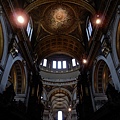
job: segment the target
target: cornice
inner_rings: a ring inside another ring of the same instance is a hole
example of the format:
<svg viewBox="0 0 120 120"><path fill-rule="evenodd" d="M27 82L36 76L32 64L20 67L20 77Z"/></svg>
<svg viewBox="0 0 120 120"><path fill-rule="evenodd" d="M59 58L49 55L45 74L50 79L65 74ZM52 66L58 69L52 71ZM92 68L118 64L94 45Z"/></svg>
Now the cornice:
<svg viewBox="0 0 120 120"><path fill-rule="evenodd" d="M67 82L55 82L44 80L42 80L43 85L56 86L65 86L77 84L77 81L75 80Z"/></svg>

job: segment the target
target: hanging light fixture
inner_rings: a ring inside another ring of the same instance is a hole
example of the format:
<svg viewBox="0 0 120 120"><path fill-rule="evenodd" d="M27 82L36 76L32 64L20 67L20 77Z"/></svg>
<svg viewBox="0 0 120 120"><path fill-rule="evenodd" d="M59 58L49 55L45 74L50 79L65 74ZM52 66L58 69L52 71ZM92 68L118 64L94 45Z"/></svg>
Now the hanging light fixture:
<svg viewBox="0 0 120 120"><path fill-rule="evenodd" d="M70 106L68 109L69 112L72 110Z"/></svg>
<svg viewBox="0 0 120 120"><path fill-rule="evenodd" d="M99 14L98 16L97 14L96 19L95 21L96 25L100 25L102 21L101 22L101 18Z"/></svg>
<svg viewBox="0 0 120 120"><path fill-rule="evenodd" d="M82 58L82 62L83 64L87 64L87 58L86 54L83 54Z"/></svg>
<svg viewBox="0 0 120 120"><path fill-rule="evenodd" d="M15 22L13 24L17 27L21 28L22 27L26 27L29 19L28 15L24 10L20 9L16 9L14 13L13 12L13 17L11 19Z"/></svg>

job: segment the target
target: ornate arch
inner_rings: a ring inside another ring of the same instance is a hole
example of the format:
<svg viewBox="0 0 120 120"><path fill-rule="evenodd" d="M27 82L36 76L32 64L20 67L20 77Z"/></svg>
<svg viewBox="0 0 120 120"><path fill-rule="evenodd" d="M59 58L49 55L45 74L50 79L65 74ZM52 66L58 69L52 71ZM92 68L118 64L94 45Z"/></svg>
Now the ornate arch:
<svg viewBox="0 0 120 120"><path fill-rule="evenodd" d="M16 60L12 66L11 71L10 69L10 74L9 74L11 77L11 82L13 83L16 94L25 94L26 86L26 77L24 67L22 62L18 60L17 61Z"/></svg>
<svg viewBox="0 0 120 120"><path fill-rule="evenodd" d="M56 89L51 90L48 95L48 100L50 98L51 94L55 91L59 90L59 88L55 88ZM66 92L66 94L67 92L71 100L71 94L69 90L68 92L68 90L64 88L60 88L62 90Z"/></svg>
<svg viewBox="0 0 120 120"><path fill-rule="evenodd" d="M10 74L10 72L12 70L12 68L15 64L17 64L18 66L21 66L20 70L21 70L21 73L24 73L25 76L26 76L25 81L24 82L26 82L25 84L27 84L26 78L27 79L27 75L26 75L26 68L24 67L23 60L20 56L18 56L13 59L13 57L11 56L11 54L9 54L9 56L8 56L8 60L6 65L6 69L4 71L0 86L1 86L1 92L3 92L6 86L8 80L8 78ZM17 60L19 62L19 64L16 63ZM15 83L15 85L18 85ZM14 79L16 79L14 78ZM24 71L24 72L23 72ZM13 73L12 73L13 74ZM15 76L14 77L15 77ZM16 88L15 89L16 89ZM25 92L26 92L26 91Z"/></svg>
<svg viewBox="0 0 120 120"><path fill-rule="evenodd" d="M77 5L78 5L84 8L94 15L95 14L95 10L91 5L86 2L82 0L77 1L79 0L74 0L68 1L70 0L65 0L61 2L64 3L71 3ZM51 3L55 3L57 1L55 0L48 0L50 1L46 0L37 0L28 5L25 9L28 13L29 12L39 6L45 4Z"/></svg>
<svg viewBox="0 0 120 120"><path fill-rule="evenodd" d="M5 24L5 19L2 13L2 10L0 9L1 14L0 15L0 61L2 66L4 67L6 62L8 49L8 37L7 32L8 34L7 28Z"/></svg>
<svg viewBox="0 0 120 120"><path fill-rule="evenodd" d="M96 65L95 67L94 74L94 85L95 93L105 93L106 87L109 81L108 82L109 75L111 75L110 71L106 63L104 62L106 61L100 60L99 60Z"/></svg>

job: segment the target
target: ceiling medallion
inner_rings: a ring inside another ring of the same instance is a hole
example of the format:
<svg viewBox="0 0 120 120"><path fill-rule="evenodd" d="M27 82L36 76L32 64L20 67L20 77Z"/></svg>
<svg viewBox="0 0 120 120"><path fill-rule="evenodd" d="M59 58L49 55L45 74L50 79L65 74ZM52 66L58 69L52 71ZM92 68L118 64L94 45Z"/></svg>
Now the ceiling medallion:
<svg viewBox="0 0 120 120"><path fill-rule="evenodd" d="M49 7L47 9L44 13L44 17L42 23L43 28L49 32L56 33L56 32L60 33L69 32L75 28L73 27L75 24L75 16L74 12L69 6L62 4L54 4L56 5L52 5Z"/></svg>
<svg viewBox="0 0 120 120"><path fill-rule="evenodd" d="M51 22L51 28L56 29L60 27L62 27L62 25L67 24L68 19L69 21L69 16L67 11L61 8L59 8L57 9L52 12L52 16L53 16L51 20L52 24Z"/></svg>

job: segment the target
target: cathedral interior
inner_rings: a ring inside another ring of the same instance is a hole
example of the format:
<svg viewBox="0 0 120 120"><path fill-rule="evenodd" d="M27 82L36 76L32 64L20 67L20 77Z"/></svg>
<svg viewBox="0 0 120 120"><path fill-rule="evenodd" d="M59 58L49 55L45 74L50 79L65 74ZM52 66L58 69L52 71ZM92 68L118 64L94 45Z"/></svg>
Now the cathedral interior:
<svg viewBox="0 0 120 120"><path fill-rule="evenodd" d="M0 120L10 119L11 120L120 120L120 0L0 0Z"/></svg>

